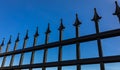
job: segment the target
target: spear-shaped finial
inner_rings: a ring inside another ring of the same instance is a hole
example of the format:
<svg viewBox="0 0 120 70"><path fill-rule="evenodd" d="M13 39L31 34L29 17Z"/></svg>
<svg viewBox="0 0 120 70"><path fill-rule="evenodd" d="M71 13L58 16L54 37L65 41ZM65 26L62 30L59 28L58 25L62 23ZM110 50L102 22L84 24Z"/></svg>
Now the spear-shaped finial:
<svg viewBox="0 0 120 70"><path fill-rule="evenodd" d="M4 45L4 41L5 39L4 37L0 46L2 47Z"/></svg>
<svg viewBox="0 0 120 70"><path fill-rule="evenodd" d="M38 27L36 28L36 32L34 36L34 37L38 37L39 36Z"/></svg>
<svg viewBox="0 0 120 70"><path fill-rule="evenodd" d="M92 20L93 21L96 23L100 22L99 21L102 17L99 16L96 10L96 8L94 8L94 16Z"/></svg>
<svg viewBox="0 0 120 70"><path fill-rule="evenodd" d="M78 26L82 23L79 21L78 15L76 12L76 19L74 24L72 25L76 26Z"/></svg>
<svg viewBox="0 0 120 70"><path fill-rule="evenodd" d="M50 24L48 22L48 27L45 33L48 34L52 31L50 29Z"/></svg>
<svg viewBox="0 0 120 70"><path fill-rule="evenodd" d="M61 18L61 22L60 25L58 29L58 30L62 31L61 30L65 29L64 25L63 24L63 20Z"/></svg>
<svg viewBox="0 0 120 70"><path fill-rule="evenodd" d="M15 42L19 42L19 37L20 33L19 32L17 38Z"/></svg>
<svg viewBox="0 0 120 70"><path fill-rule="evenodd" d="M11 44L11 40L12 36L10 34L10 37L8 43L9 44Z"/></svg>
<svg viewBox="0 0 120 70"><path fill-rule="evenodd" d="M28 29L26 32L26 35L24 39L27 40L29 38L28 35Z"/></svg>
<svg viewBox="0 0 120 70"><path fill-rule="evenodd" d="M99 27L98 23L101 18L98 14L96 10L96 8L94 8L94 16L92 20L93 21L95 22L96 32L98 35L99 33Z"/></svg>
<svg viewBox="0 0 120 70"><path fill-rule="evenodd" d="M115 15L118 17L120 23L120 8L117 2L118 1L115 1L116 7L116 9L114 13L112 14Z"/></svg>

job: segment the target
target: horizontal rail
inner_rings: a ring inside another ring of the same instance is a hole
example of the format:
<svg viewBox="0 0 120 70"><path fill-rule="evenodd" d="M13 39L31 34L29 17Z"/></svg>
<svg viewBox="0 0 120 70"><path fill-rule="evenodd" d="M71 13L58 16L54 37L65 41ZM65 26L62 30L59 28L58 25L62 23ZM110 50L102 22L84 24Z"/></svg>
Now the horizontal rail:
<svg viewBox="0 0 120 70"><path fill-rule="evenodd" d="M19 54L23 52L23 53L28 52L30 52L34 50L34 51L43 49L47 48L51 48L56 47L60 45L65 46L63 45L75 44L77 42L81 42L79 43L84 42L95 40L98 38L103 39L117 36L120 36L120 29L115 29L117 30L113 30L102 32L98 34L93 34L80 37L76 38L75 38L64 40L60 42L59 41L51 43L40 45L39 45L35 47L31 47L23 49L21 49L13 51L2 53L0 53L0 57L5 56L11 55L14 54Z"/></svg>
<svg viewBox="0 0 120 70"><path fill-rule="evenodd" d="M48 67L52 67L63 66L75 65L79 64L81 65L90 64L99 64L100 62L107 63L120 62L120 56L106 56L108 57L98 58L100 57L96 58L90 58L86 59L74 60L65 61L57 62L49 62L44 64L44 63L31 64L30 66L30 64L26 65L16 66L8 67L4 67L0 68L0 70L13 69L21 69L34 68Z"/></svg>
<svg viewBox="0 0 120 70"><path fill-rule="evenodd" d="M22 52L29 52L33 50L41 50L42 49L55 47L60 45L64 45L62 46L66 45L73 44L77 42L83 42L95 40L98 38L102 39L107 38L118 36L120 36L120 29L116 29L116 30L107 31L105 32L101 32L98 36L97 34L93 34L89 35L76 38L68 39L69 40L64 40L60 42L58 42L60 41L51 43L45 45L45 44L43 45L39 45L35 47L32 47L26 48L22 50L22 49L8 52L6 53L2 53L1 52L0 57L3 56L5 56L13 54L18 54Z"/></svg>

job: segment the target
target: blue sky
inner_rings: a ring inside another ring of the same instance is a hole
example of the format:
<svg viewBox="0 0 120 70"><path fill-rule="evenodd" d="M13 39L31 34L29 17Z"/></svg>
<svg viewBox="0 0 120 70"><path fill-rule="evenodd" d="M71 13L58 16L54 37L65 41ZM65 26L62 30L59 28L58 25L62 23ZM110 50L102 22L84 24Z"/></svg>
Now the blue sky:
<svg viewBox="0 0 120 70"><path fill-rule="evenodd" d="M14 43L18 32L20 33L20 40L19 45L17 49L18 49L22 48L23 40L24 37L27 29L29 30L29 37L30 37L28 41L27 47L31 47L32 45L33 40L33 36L35 32L37 25L39 28L39 33L40 35L38 40L37 45L42 44L44 44L45 33L48 23L50 23L50 28L52 32L51 31L49 42L59 41L58 40L58 29L60 22L61 17L63 19L63 23L66 28L64 31L63 36L63 40L75 37L75 29L73 25L75 21L75 14L78 13L78 16L80 20L82 23L80 26L80 35L82 36L91 34L95 33L95 29L94 22L90 21L93 17L94 8L96 8L100 16L102 16L102 18L99 24L100 28L100 32L116 29L120 28L120 25L118 20L117 17L112 15L113 12L114 14L115 8L115 0L0 0L0 39L2 42L2 40L5 36L5 46L3 47L6 47L6 42L7 44L10 35L12 35L12 43L10 48L9 51L13 50ZM120 37L113 37L115 38L111 38L102 40L102 44L104 56L119 55L120 55L120 51L119 46ZM81 56L82 60L84 58L98 57L97 45L96 41L93 41L89 42L81 43ZM64 46L63 51L63 60L68 60L75 59L75 44L71 45ZM57 58L58 48L53 48L48 50L49 54L48 53L48 58L51 58L47 60L48 62L53 61L57 61ZM109 64L105 64L106 70L116 70L120 69L120 67L118 66L120 63L113 63ZM84 65L82 66L82 70L87 70L90 68L92 68L92 70L99 70L99 64L95 64L91 65ZM35 56L36 60L34 61L35 63L39 62L43 62L40 60L42 60L43 50L39 51L37 51ZM26 59L29 58L31 53L25 53L25 55L29 55L29 56L25 56L24 63L22 64L26 64L30 61ZM18 60L20 56L20 54L18 55L16 55L15 62L14 64L16 65L19 63ZM69 67L63 67L63 70L70 70ZM74 70L75 70L76 66L72 66L71 69ZM11 57L7 56L8 62ZM117 0L119 5L120 5L120 0ZM38 60L37 57L38 55L41 55ZM6 51L5 50L5 48L3 48L2 52ZM52 70L53 69L51 68L46 69L48 70ZM65 56L69 54L70 53L71 55L69 56ZM51 56L51 54L53 55L57 55L55 56ZM0 60L0 64L2 61L3 60ZM86 54L86 50L88 50L87 52ZM6 63L6 67L8 63ZM57 69L55 68L53 68L55 70ZM68 51L65 50L68 49Z"/></svg>

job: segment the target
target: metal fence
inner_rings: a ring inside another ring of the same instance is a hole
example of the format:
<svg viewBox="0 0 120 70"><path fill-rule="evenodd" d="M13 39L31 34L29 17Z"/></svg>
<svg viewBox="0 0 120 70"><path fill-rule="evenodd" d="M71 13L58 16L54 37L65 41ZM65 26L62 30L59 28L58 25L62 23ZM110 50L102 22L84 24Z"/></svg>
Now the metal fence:
<svg viewBox="0 0 120 70"><path fill-rule="evenodd" d="M11 39L11 35L7 44L6 51L4 53L0 53L0 57L3 57L2 63L0 69L1 70L16 70L27 69L32 70L32 68L42 68L42 70L46 70L46 67L56 67L59 69L57 70L62 70L62 66L66 66L75 65L77 70L81 70L81 65L88 64L100 64L100 70L105 70L105 63L107 63L120 62L120 55L116 56L108 56L104 57L101 43L101 39L104 39L113 37L120 36L120 29L117 29L103 32L99 32L99 22L101 18L97 13L96 9L94 9L94 16L92 20L93 21L95 22L96 32L95 34L92 34L84 36L79 36L79 27L81 23L78 18L78 16L76 13L76 19L74 24L73 24L75 28L76 32L76 37L74 38L69 39L65 40L62 40L62 37L63 31L65 28L62 22L62 19L59 28L58 27L59 32L59 41L54 42L50 43L48 43L49 37L50 31L51 33L50 26L48 23L48 27L45 33L45 44L40 45L36 45L37 40L39 35L38 30L38 26L36 32L34 36L34 38L33 47L26 48L26 44L28 39L29 39L28 32L28 30L24 39L23 48L21 49L16 50L17 46L19 42L19 34L18 32L18 36L15 42L14 49L13 51L8 51L9 47L10 49ZM80 56L80 43L91 41L92 41L95 40L97 41L99 57L93 58L81 59ZM62 61L62 49L65 45L69 45L71 44L75 44L76 46L76 59L74 60L68 60ZM47 58L48 50L49 49L54 47L58 47L59 48L58 53L58 61L54 62L46 62ZM38 50L44 50L43 61L43 63L34 63L35 50L36 51ZM23 65L24 52L25 53L27 52L32 52L31 56L32 57L27 59L30 59L30 64ZM116 15L120 22L120 8L117 3L117 1L115 1L116 7L115 13L112 15ZM13 66L13 62L16 54L21 54L20 57L19 65L15 66ZM6 59L7 56L11 56L10 62L9 66L6 67L5 65ZM0 50L2 50L4 43L4 38L0 46Z"/></svg>

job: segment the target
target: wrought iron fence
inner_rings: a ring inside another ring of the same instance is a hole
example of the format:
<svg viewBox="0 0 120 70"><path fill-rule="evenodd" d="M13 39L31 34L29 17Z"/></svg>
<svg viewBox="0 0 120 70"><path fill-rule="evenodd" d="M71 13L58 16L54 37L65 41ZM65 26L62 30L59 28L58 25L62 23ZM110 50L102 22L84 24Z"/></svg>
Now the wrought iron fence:
<svg viewBox="0 0 120 70"><path fill-rule="evenodd" d="M58 29L59 31L59 41L54 42L50 43L48 43L49 37L50 32L51 32L50 28L50 24L48 24L48 27L45 33L46 37L45 38L45 44L40 45L36 45L37 40L39 35L38 30L38 26L36 32L34 36L34 38L33 47L26 48L26 45L28 38L29 40L28 31L27 29L26 35L24 39L23 48L21 49L16 50L17 46L19 42L19 32L17 38L15 42L14 49L13 51L8 51L9 47L10 49L11 39L11 35L7 44L6 51L4 53L0 53L0 57L3 57L2 63L0 69L1 70L16 70L27 69L32 70L32 68L42 68L42 70L46 70L46 67L56 67L59 69L57 70L62 70L62 66L76 65L77 69L76 67L77 70L81 70L81 65L88 64L100 64L100 70L105 70L105 63L107 63L120 62L120 55L116 56L108 56L104 57L101 43L101 39L109 38L113 37L120 36L120 29L117 29L103 32L99 32L99 22L101 18L98 14L95 7L94 12L94 16L92 20L93 21L95 22L96 32L95 34L92 34L84 36L79 36L79 27L81 24L81 23L78 18L78 16L76 13L76 19L74 24L73 24L75 28L76 32L76 37L74 38L69 39L65 40L62 40L63 31L65 28L65 27L62 22L62 18L60 25ZM93 58L81 59L80 56L80 43L91 41L92 41L95 40L97 41L99 57ZM76 59L74 60L68 60L62 61L62 49L65 45L69 45L72 44L76 44ZM58 53L58 61L54 62L49 62L45 61L47 60L48 49L53 48L53 47L57 47L59 48ZM38 50L44 50L43 61L43 63L34 63L35 50L36 51ZM30 64L23 65L24 52L25 53L27 52L32 52L30 60ZM120 22L120 8L116 1L115 0L116 8L115 13L112 15L116 15ZM13 66L13 62L16 54L21 54L20 57L19 65ZM9 66L6 67L5 64L7 55L8 56L9 56L11 55L10 63ZM2 50L4 43L4 38L0 46L0 50Z"/></svg>

